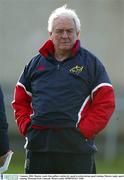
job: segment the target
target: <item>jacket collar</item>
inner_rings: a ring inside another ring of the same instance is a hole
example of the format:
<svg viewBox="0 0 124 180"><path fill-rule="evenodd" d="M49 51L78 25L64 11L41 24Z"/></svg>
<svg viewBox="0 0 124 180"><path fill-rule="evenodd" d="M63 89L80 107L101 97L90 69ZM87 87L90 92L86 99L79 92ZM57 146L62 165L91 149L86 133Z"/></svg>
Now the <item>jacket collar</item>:
<svg viewBox="0 0 124 180"><path fill-rule="evenodd" d="M54 56L54 50L55 52L54 47L54 45L52 41L53 40L47 40L39 50L40 54L47 58L47 57L51 55ZM80 45L80 41L78 40L77 39L72 49L71 50L71 55L74 56L75 56L77 52L79 49Z"/></svg>

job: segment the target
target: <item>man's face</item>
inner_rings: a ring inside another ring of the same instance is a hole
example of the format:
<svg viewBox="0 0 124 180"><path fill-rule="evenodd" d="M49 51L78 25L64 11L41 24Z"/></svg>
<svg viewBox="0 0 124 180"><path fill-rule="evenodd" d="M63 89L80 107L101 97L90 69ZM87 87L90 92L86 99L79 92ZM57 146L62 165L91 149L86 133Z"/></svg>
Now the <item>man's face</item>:
<svg viewBox="0 0 124 180"><path fill-rule="evenodd" d="M62 51L66 51L70 50L73 46L75 42L78 38L79 34L80 33L76 31L76 28L74 20L70 18L64 17L59 17L55 19L53 23L53 29L51 33L49 33L50 37L50 38L53 42L55 47L55 51L59 50Z"/></svg>

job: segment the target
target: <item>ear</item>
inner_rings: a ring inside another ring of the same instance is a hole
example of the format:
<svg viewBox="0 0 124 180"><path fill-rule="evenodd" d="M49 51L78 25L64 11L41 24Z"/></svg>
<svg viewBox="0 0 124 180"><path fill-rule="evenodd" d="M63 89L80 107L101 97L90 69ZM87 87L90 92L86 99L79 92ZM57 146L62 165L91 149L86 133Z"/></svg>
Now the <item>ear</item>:
<svg viewBox="0 0 124 180"><path fill-rule="evenodd" d="M52 32L48 32L49 39L52 39Z"/></svg>
<svg viewBox="0 0 124 180"><path fill-rule="evenodd" d="M80 34L80 30L78 33L77 31L77 36L79 39Z"/></svg>

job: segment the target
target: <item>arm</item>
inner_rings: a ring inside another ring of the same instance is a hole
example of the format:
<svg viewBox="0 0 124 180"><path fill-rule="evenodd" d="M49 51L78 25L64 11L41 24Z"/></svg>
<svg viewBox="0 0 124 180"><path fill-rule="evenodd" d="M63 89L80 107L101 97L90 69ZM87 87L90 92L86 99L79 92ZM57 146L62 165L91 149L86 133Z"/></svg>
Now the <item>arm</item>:
<svg viewBox="0 0 124 180"><path fill-rule="evenodd" d="M111 82L109 78L105 68L103 65L96 57L94 59L94 56L89 56L89 59L87 59L88 63L87 70L88 68L89 80L90 93L89 95L85 102L83 104L79 113L79 117L78 126L83 135L88 139L94 138L94 136L104 129L108 122L111 116L114 111L115 107L115 103L114 90L111 84Z"/></svg>
<svg viewBox="0 0 124 180"><path fill-rule="evenodd" d="M106 83L103 83L95 88L92 92L92 96L91 94L92 100L90 97L81 112L80 119L78 126L81 132L87 139L91 139L103 129L104 129L108 122L115 108L115 102L114 93L113 89L111 85Z"/></svg>
<svg viewBox="0 0 124 180"><path fill-rule="evenodd" d="M33 112L31 104L32 100L32 98L31 94L27 91L26 90L25 86L23 84L19 83L18 82L15 89L14 98L14 99L12 103L12 106L14 110L14 114L16 121L17 124L20 132L23 135L25 135L27 131L27 129L30 124L31 120L30 121L30 116Z"/></svg>

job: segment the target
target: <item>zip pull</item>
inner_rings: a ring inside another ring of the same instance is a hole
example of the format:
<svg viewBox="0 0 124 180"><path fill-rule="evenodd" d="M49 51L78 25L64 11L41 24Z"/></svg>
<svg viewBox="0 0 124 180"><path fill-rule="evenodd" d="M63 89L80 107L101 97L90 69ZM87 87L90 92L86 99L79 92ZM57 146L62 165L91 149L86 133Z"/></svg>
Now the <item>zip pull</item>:
<svg viewBox="0 0 124 180"><path fill-rule="evenodd" d="M61 69L60 68L60 64L57 64L57 70Z"/></svg>

